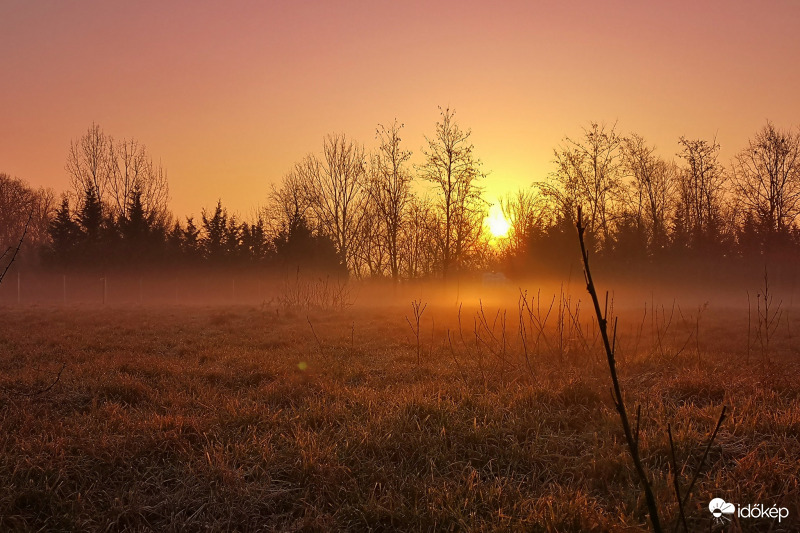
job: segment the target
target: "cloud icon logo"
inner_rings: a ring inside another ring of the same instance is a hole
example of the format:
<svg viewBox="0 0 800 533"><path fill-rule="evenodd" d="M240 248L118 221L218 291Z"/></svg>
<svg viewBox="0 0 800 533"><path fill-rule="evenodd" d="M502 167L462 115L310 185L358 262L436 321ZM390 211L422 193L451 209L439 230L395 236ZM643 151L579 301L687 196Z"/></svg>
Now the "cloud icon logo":
<svg viewBox="0 0 800 533"><path fill-rule="evenodd" d="M735 508L734 504L725 502L722 498L713 498L709 504L709 509L712 514L715 518L721 518L723 514L728 515L735 513Z"/></svg>

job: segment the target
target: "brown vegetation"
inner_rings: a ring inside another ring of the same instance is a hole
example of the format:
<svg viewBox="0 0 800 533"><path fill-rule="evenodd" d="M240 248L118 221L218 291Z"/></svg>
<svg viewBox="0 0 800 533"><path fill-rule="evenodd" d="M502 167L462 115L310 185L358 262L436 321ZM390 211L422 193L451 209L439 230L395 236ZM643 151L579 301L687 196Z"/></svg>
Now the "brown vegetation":
<svg viewBox="0 0 800 533"><path fill-rule="evenodd" d="M517 310L429 305L420 322L420 364L416 339L404 319L408 307L354 307L334 314L310 311L310 315L264 307L137 309L5 309L0 320L0 530L379 530L482 530L571 531L646 530L646 511L608 389L608 371L595 325L574 296L524 295ZM616 360L627 403L642 405L639 440L664 524L677 522L666 421L670 422L678 465L692 473L723 406L731 413L719 434L684 511L691 531L710 527L709 499L783 505L790 509L789 521L753 520L740 525L746 530L796 530L800 513L800 443L800 373L791 337L797 322L788 318L771 340L770 356L745 363L747 310L708 308L700 321L686 312L669 324L670 309L642 314L611 307L612 314L622 315ZM63 362L69 363L58 384L44 395L25 396L51 381Z"/></svg>

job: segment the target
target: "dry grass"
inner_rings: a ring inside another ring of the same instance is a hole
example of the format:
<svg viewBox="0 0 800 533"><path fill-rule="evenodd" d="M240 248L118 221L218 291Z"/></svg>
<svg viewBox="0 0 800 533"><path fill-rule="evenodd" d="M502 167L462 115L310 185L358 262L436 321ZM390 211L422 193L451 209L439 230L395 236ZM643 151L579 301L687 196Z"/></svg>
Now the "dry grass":
<svg viewBox="0 0 800 533"><path fill-rule="evenodd" d="M352 309L332 314L291 314L264 308L177 308L167 309L5 309L0 320L0 530L267 531L459 531L645 531L645 509L609 393L607 369L588 323L581 337L573 329L547 323L537 346L530 336L525 360L514 311L508 311L505 342L493 311L484 310L488 335L472 310L463 309L460 332L455 308L429 308L420 322L421 364L417 364L417 342L404 319L411 309ZM745 365L744 335L724 310L703 313L699 336L677 353L696 324L688 317L672 325L665 340L657 341L658 323L630 317L621 333L620 373L629 405L642 404L642 452L667 525L677 520L668 458L667 421L672 424L679 464L688 460L690 473L724 404L731 410L686 509L691 530L709 530L708 500L717 495L729 501L790 507L789 521L751 520L740 525L745 530L796 531L800 514L800 373L790 338L776 341L770 365L757 359ZM23 396L48 384L63 360L68 364L58 384L45 395ZM746 310L728 313L746 321Z"/></svg>

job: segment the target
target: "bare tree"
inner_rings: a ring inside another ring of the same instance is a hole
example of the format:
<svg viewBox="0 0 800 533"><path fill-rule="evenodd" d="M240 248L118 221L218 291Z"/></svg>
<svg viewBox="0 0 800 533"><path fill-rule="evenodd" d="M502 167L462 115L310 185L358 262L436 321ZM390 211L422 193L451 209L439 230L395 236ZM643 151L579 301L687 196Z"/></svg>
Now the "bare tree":
<svg viewBox="0 0 800 533"><path fill-rule="evenodd" d="M35 247L45 244L49 238L49 228L50 218L55 210L55 196L52 190L43 188L33 189L22 179L14 178L4 173L0 173L0 248L5 249L18 241L19 235L26 233L23 249Z"/></svg>
<svg viewBox="0 0 800 533"><path fill-rule="evenodd" d="M441 252L443 277L447 278L451 268L460 266L466 261L480 239L483 219L485 214L485 203L481 197L482 189L477 182L486 175L481 170L481 163L473 154L473 146L469 139L471 130L463 131L454 120L454 110L440 108L441 120L436 123L434 138L426 138L429 147L423 151L425 162L419 169L422 178L434 184L439 194L437 208L441 221L441 226L437 234Z"/></svg>
<svg viewBox="0 0 800 533"><path fill-rule="evenodd" d="M726 180L723 168L718 161L719 145L716 141L694 140L681 137L679 142L682 148L678 155L684 162L679 175L679 200L676 211L676 232L679 240L685 240L690 247L696 247L716 241L721 231L723 202Z"/></svg>
<svg viewBox="0 0 800 533"><path fill-rule="evenodd" d="M112 136L105 134L98 124L93 123L81 138L71 142L67 158L66 169L70 177L74 199L78 204L88 189L93 189L95 195L105 210L117 218L125 218L133 194L137 190L141 195L142 205L149 219L166 226L169 216L168 206L169 198L169 190L166 172L160 163L156 165L147 152L144 145L133 139L116 142Z"/></svg>
<svg viewBox="0 0 800 533"><path fill-rule="evenodd" d="M537 193L534 189L520 189L516 192L500 199L500 205L504 216L511 224L507 238L507 252L514 252L522 250L525 245L525 240L532 228L537 227L543 228L553 222L553 214L545 196Z"/></svg>
<svg viewBox="0 0 800 533"><path fill-rule="evenodd" d="M677 169L674 163L669 163L655 154L655 147L648 146L644 138L635 133L623 141L623 159L625 172L632 178L628 201L631 210L635 215L637 222L643 225L648 235L651 252L658 250L666 245L668 234L668 225L674 210L674 194L677 187Z"/></svg>
<svg viewBox="0 0 800 533"><path fill-rule="evenodd" d="M557 170L552 174L557 186L544 187L545 193L559 203L565 216L572 221L575 206L582 205L588 208L587 231L591 234L599 235L605 243L610 237L615 208L614 204L619 198L622 183L621 166L622 139L616 131L616 123L609 128L604 124L592 122L588 128L584 128L583 138L578 141L566 136L563 145L554 151Z"/></svg>
<svg viewBox="0 0 800 533"><path fill-rule="evenodd" d="M401 268L409 279L430 275L434 272L437 258L434 237L439 226L439 221L436 216L434 203L427 196L419 197L415 195L408 202L406 218L406 223L403 227L400 237L400 246L402 261Z"/></svg>
<svg viewBox="0 0 800 533"><path fill-rule="evenodd" d="M356 269L355 274L360 277L382 277L391 274L391 266L389 260L389 246L387 228L376 202L368 201L363 204L362 218L364 222L359 226L360 230L357 239L359 246L354 250L355 258L354 264Z"/></svg>
<svg viewBox="0 0 800 533"><path fill-rule="evenodd" d="M125 139L115 143L112 138L113 170L108 189L108 202L114 215L123 218L127 217L132 195L137 191L141 193L141 201L145 212L148 216L160 221L164 220L168 212L169 190L166 172L160 163L156 165L147 153L145 145L134 139Z"/></svg>
<svg viewBox="0 0 800 533"><path fill-rule="evenodd" d="M768 234L776 235L785 234L789 231L800 213L800 131L786 131L777 129L770 121L750 140L747 147L737 154L732 165L732 181L739 200L753 217L761 230Z"/></svg>
<svg viewBox="0 0 800 533"><path fill-rule="evenodd" d="M400 148L401 139L399 135L402 125L395 120L388 129L381 124L376 132L380 147L372 159L372 169L369 189L370 203L375 209L380 221L380 233L385 247L392 279L397 283L400 273L400 259L399 238L405 222L406 208L412 196L410 187L413 177L405 166L412 153Z"/></svg>
<svg viewBox="0 0 800 533"><path fill-rule="evenodd" d="M310 154L303 162L303 172L308 176L311 204L316 222L323 231L332 238L342 261L353 272L357 272L356 257L361 224L363 220L363 204L366 200L366 174L364 150L362 146L342 135L328 135L324 140L322 159Z"/></svg>
<svg viewBox="0 0 800 533"><path fill-rule="evenodd" d="M113 181L116 165L112 138L104 133L98 124L93 123L80 139L71 141L65 168L69 175L75 200L80 200L88 189L93 189L96 196L100 202L104 202L106 192Z"/></svg>
<svg viewBox="0 0 800 533"><path fill-rule="evenodd" d="M269 195L265 219L274 225L269 229L273 239L280 231L292 231L302 222L306 223L311 210L310 181L303 163L298 163L283 177L279 187L272 185Z"/></svg>
<svg viewBox="0 0 800 533"><path fill-rule="evenodd" d="M31 206L31 191L23 180L9 176L3 172L0 176L0 246L4 249L17 240L26 224Z"/></svg>

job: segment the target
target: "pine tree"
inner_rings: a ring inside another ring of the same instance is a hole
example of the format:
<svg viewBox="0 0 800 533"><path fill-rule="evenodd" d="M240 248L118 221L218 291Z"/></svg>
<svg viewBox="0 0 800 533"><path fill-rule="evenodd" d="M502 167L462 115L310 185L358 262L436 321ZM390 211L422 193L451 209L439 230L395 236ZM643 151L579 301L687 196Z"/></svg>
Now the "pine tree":
<svg viewBox="0 0 800 533"><path fill-rule="evenodd" d="M109 252L109 246L114 230L113 225L107 224L104 215L102 205L97 195L94 187L86 187L84 201L77 218L80 231L77 247L78 261L93 267L105 267L114 254Z"/></svg>
<svg viewBox="0 0 800 533"><path fill-rule="evenodd" d="M51 244L47 253L51 262L65 266L71 264L75 259L75 252L80 234L80 228L73 218L70 210L68 198L63 196L61 204L49 226L49 234L51 238Z"/></svg>
<svg viewBox="0 0 800 533"><path fill-rule="evenodd" d="M200 230L195 226L193 217L187 217L187 221L186 228L182 230L182 235L181 246L184 257L191 261L197 259L201 256L201 251Z"/></svg>
<svg viewBox="0 0 800 533"><path fill-rule="evenodd" d="M173 264L181 262L182 256L184 231L179 222L176 220L171 230L167 233L165 241L166 247L166 257L168 262Z"/></svg>
<svg viewBox="0 0 800 533"><path fill-rule="evenodd" d="M263 218L259 216L256 223L249 226L249 240L246 245L252 260L257 263L261 263L265 261L269 252Z"/></svg>
<svg viewBox="0 0 800 533"><path fill-rule="evenodd" d="M278 261L288 272L297 269L338 274L346 276L347 271L332 239L324 235L317 234L312 231L304 217L298 217L291 226L280 231L273 243Z"/></svg>
<svg viewBox="0 0 800 533"><path fill-rule="evenodd" d="M259 264L264 262L268 255L268 247L263 218L259 217L255 224L244 223L241 227L241 246L243 258L246 262L254 264Z"/></svg>
<svg viewBox="0 0 800 533"><path fill-rule="evenodd" d="M102 205L98 198L94 187L86 187L83 205L78 216L78 221L82 235L82 240L87 243L96 244L100 242L103 236L104 220Z"/></svg>
<svg viewBox="0 0 800 533"><path fill-rule="evenodd" d="M125 216L120 218L119 225L120 232L123 240L133 245L143 244L151 233L152 220L145 212L142 202L142 192L138 187L131 192Z"/></svg>
<svg viewBox="0 0 800 533"><path fill-rule="evenodd" d="M225 231L224 241L225 255L229 261L234 263L242 259L241 255L241 226L238 224L235 216L231 216L228 221Z"/></svg>
<svg viewBox="0 0 800 533"><path fill-rule="evenodd" d="M219 199L213 215L209 217L204 209L202 213L202 219L204 232L204 236L202 240L202 246L205 257L210 260L218 262L225 256L226 248L227 212L221 205L221 201Z"/></svg>

